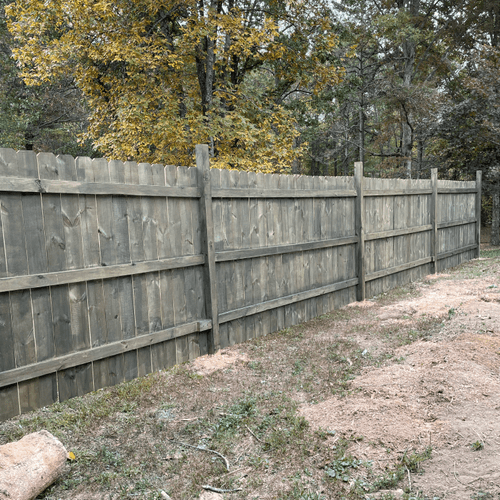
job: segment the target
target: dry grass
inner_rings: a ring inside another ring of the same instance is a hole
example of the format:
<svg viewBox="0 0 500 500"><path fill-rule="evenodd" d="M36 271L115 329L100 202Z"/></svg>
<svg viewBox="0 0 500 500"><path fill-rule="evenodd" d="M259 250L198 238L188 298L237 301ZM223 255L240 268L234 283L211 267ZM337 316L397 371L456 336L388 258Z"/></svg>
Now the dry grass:
<svg viewBox="0 0 500 500"><path fill-rule="evenodd" d="M362 458L355 451L364 437L354 432L312 426L299 409L312 408L332 399L349 402L360 390L351 382L360 374L405 362L397 349L423 339L431 339L440 332L447 320L442 318L417 318L390 325L377 317L382 307L420 296L422 290L411 285L391 292L375 300L373 307L350 306L305 324L229 348L239 353L233 364L212 372L200 370L199 365L187 364L112 388L103 390L16 418L0 425L0 443L12 441L30 432L44 428L55 434L77 458L67 466L67 473L39 498L52 499L159 499L163 489L175 500L199 498L205 484L224 489L243 489L224 497L238 499L361 499L387 489L408 488L408 474L421 471L421 462L431 456L427 443L387 454L388 460ZM477 263L469 263L456 270L457 277L476 270ZM180 442L216 451L230 462L229 472L220 456L209 451L191 448ZM382 443L369 444L378 453L386 451Z"/></svg>

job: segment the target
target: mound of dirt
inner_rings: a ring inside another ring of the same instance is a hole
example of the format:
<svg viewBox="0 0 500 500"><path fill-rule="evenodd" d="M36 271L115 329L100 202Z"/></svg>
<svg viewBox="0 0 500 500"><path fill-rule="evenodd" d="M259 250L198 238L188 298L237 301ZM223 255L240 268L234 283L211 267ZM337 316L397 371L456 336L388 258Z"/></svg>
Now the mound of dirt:
<svg viewBox="0 0 500 500"><path fill-rule="evenodd" d="M480 490L486 495L500 495L500 277L495 275L479 279L447 280L442 274L438 280L428 279L417 285L419 295L372 311L381 325L407 324L423 318L444 320L444 324L437 336L398 348L394 355L401 363L378 368L370 368L351 382L352 393L346 398L334 397L318 404L302 404L300 411L313 428L338 431L357 437L349 451L358 458L375 461L373 466L383 471L386 462L393 462L407 450L422 451L430 445L434 449L433 458L424 465L426 474L413 474L412 487L430 497L470 500L472 492ZM373 324L373 316L366 320Z"/></svg>
<svg viewBox="0 0 500 500"><path fill-rule="evenodd" d="M218 370L227 368L238 362L248 362L249 360L247 355L234 349L227 348L219 351L213 355L205 355L197 358L190 363L190 370L199 375L203 376L208 375Z"/></svg>

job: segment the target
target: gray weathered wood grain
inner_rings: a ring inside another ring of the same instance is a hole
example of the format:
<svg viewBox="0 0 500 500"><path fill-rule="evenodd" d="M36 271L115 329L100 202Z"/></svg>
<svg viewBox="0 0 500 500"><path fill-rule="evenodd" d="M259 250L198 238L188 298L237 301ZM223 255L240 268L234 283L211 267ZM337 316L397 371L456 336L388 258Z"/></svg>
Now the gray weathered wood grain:
<svg viewBox="0 0 500 500"><path fill-rule="evenodd" d="M226 307L228 311L235 309L236 272L235 267L233 262L229 262L220 266L221 271L221 279L218 280L218 285L225 288L224 296L226 300ZM221 228L229 237L230 233L232 214L232 199L224 199L221 212ZM220 186L226 188L231 186L230 174L230 170L220 170ZM235 327L231 322L226 325L227 331L227 339L228 345L232 345L236 342L235 335ZM232 244L228 237L227 245Z"/></svg>
<svg viewBox="0 0 500 500"><path fill-rule="evenodd" d="M358 301L363 301L365 298L365 262L364 219L365 215L364 192L364 182L363 167L362 163L359 162L355 164L355 179L357 195L356 202L356 234L359 239L357 247L358 290L357 295Z"/></svg>
<svg viewBox="0 0 500 500"><path fill-rule="evenodd" d="M60 194L62 219L58 220L62 230L65 247L64 252L66 260L64 270L79 269L84 268L83 243L83 238L81 230L81 216L79 194ZM69 301L69 322L71 334L67 352L72 352L87 349L91 344L88 314L87 287L85 282L68 284L67 290ZM70 373L58 373L59 383L59 395L61 400L90 392L94 389L92 373L92 365L89 363L84 366L79 367ZM76 161L70 155L63 155L51 160L55 163L58 180L75 181L77 177ZM43 164L39 162L39 167L42 176ZM61 294L65 288L60 287Z"/></svg>
<svg viewBox="0 0 500 500"><path fill-rule="evenodd" d="M83 351L73 353L48 360L35 364L0 372L0 388L8 387L16 381L21 383L34 377L42 376L57 371L61 371L81 366L93 361L93 362L123 353L134 351L149 345L165 345L165 341L188 335L193 332L208 330L211 326L211 322L207 320L196 322L188 323L149 334L118 342L108 344Z"/></svg>
<svg viewBox="0 0 500 500"><path fill-rule="evenodd" d="M250 204L254 205L254 200L244 199L237 200L238 212L239 230L242 238L238 240L238 245L242 250L236 249L232 251L240 254L250 248L255 242L255 238L252 238L250 212ZM243 290L243 301L246 306L252 304L254 300L253 279L252 273L257 272L252 259L247 259L238 266L243 276L242 282ZM255 324L256 320L255 316L251 316L244 319L242 323L243 338L246 340L256 337L256 333ZM239 172L239 187L244 190L251 185L250 180L255 186L255 174L247 172ZM216 253L215 257L217 262L218 258ZM258 251L257 247L254 251Z"/></svg>
<svg viewBox="0 0 500 500"><path fill-rule="evenodd" d="M154 197L189 198L200 198L200 190L196 188L181 186L137 185L133 187L127 184L120 182L103 182L97 181L93 183L58 180L58 168L47 168L51 160L44 160L53 153L40 153L44 156L43 163L43 167L44 177L40 179L20 178L0 178L0 192L32 193L49 194L73 194L107 196L131 196ZM29 177L36 177L35 175Z"/></svg>
<svg viewBox="0 0 500 500"><path fill-rule="evenodd" d="M0 419L80 394L170 366L207 352L216 342L209 340L210 318L220 319L219 346L224 346L302 322L355 300L360 288L360 248L364 251L365 296L370 296L419 278L429 271L432 261L438 271L478 255L478 182L418 180L363 179L365 208L358 210L359 178L327 178L260 174L232 171L210 171L204 186L198 169L68 157L0 149L0 317L5 330L0 353ZM210 252L203 240L203 191L209 189L212 227ZM215 313L206 299L207 290L218 300ZM214 279L206 279L205 271L211 263ZM437 201L432 206L432 192L436 191Z"/></svg>
<svg viewBox="0 0 500 500"><path fill-rule="evenodd" d="M89 292L89 302L95 307L95 301L101 299L104 311L105 328L93 331L92 338L93 346L100 346L121 338L121 328L119 314L118 285L117 280L104 280L102 284L102 290L95 290L91 301ZM113 265L117 263L114 247L114 239L112 219L113 215L113 208L111 196L96 197L96 209L98 229L98 238L100 254L100 265L105 266ZM116 366L116 359L111 360L111 367L109 358L93 362L95 390L117 383ZM93 159L92 164L94 182L110 182L108 162L104 159ZM98 313L102 314L101 309Z"/></svg>

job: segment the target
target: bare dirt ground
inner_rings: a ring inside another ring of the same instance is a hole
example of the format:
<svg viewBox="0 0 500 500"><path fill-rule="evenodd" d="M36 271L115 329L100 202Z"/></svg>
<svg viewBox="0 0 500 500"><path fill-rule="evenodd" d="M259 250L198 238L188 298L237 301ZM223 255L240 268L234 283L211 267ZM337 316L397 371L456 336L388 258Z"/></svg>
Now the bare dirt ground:
<svg viewBox="0 0 500 500"><path fill-rule="evenodd" d="M408 449L421 450L432 446L433 458L425 464L425 473L412 475L409 471L407 487L419 492L424 496L453 500L477 498L500 498L500 267L497 262L493 269L490 259L478 259L476 269L464 271L463 280L449 274L432 275L416 285L412 297L378 308L376 302L354 303L347 306L366 310L367 314L356 318L359 331L366 331L366 336L354 340L374 354L380 347L380 338L364 328L386 329L409 328L419 319L442 320L444 324L433 337L399 347L393 355L402 362L378 368L368 367L350 383L355 391L348 397L331 397L322 402L302 403L299 410L314 429L334 429L340 433L362 437L354 441L348 450L358 459L375 461L375 469L382 470ZM203 374L219 367L218 357L205 357L194 362L194 368ZM320 333L324 340L334 341L339 335L336 327ZM402 495L403 489L383 490L383 495ZM379 492L366 498L381 497Z"/></svg>
<svg viewBox="0 0 500 500"><path fill-rule="evenodd" d="M54 433L76 456L62 479L38 498L47 500L160 499L162 489L174 500L186 499L319 500L339 499L500 500L500 256L491 252L480 259L361 303L356 303L303 325L225 349L214 356L205 356L177 368L43 409L0 424L0 444L16 439L29 432L45 428ZM234 491L222 494L203 490L206 484ZM217 451L229 461L229 470L219 455L201 448Z"/></svg>
<svg viewBox="0 0 500 500"><path fill-rule="evenodd" d="M474 492L482 491L486 495L500 495L500 266L496 274L485 278L450 280L446 274L435 277L415 285L421 296L376 309L375 314L382 326L389 325L393 328L410 323L423 316L446 320L445 325L433 338L400 347L395 352L396 357L402 359L401 363L374 369L370 367L352 381L352 387L360 390L346 399L333 397L317 405L302 405L301 412L315 428L336 428L343 432L364 436L363 440L352 446L352 453L363 459L373 459L382 470L385 461L409 448L420 449L426 446L433 446L433 458L425 464L425 473L412 476L412 488L421 491L426 495L449 499L470 499Z"/></svg>

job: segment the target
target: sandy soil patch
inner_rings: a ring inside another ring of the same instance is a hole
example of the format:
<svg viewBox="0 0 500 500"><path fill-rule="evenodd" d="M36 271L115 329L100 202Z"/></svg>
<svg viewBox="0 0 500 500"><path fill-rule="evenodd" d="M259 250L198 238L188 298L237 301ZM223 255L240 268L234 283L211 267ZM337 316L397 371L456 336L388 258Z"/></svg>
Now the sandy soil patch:
<svg viewBox="0 0 500 500"><path fill-rule="evenodd" d="M191 370L199 375L204 376L229 367L239 362L248 362L249 358L245 353L232 349L222 349L222 350L213 355L207 355L196 358L190 365Z"/></svg>
<svg viewBox="0 0 500 500"><path fill-rule="evenodd" d="M470 499L472 493L481 490L487 499L500 494L500 274L478 279L448 280L446 276L433 277L417 285L419 296L379 308L374 314L384 326L411 322L423 317L442 319L445 323L437 336L429 341L420 341L400 347L395 354L400 363L375 369L369 368L351 383L354 394L346 398L333 397L317 405L303 404L300 411L313 427L344 432L361 438L349 450L358 458L374 460L374 465L382 470L386 461L392 461L409 449L422 450L431 445L434 451L432 459L424 465L426 473L412 475L412 488L432 497L461 500Z"/></svg>

